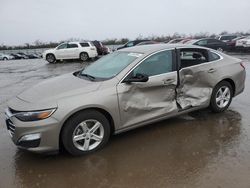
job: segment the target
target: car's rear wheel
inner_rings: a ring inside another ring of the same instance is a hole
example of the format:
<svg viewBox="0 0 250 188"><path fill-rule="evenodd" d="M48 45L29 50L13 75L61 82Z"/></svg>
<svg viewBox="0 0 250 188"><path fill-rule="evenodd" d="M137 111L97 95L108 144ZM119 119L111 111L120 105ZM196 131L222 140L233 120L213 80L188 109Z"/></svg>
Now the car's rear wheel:
<svg viewBox="0 0 250 188"><path fill-rule="evenodd" d="M84 111L77 114L67 121L63 128L61 137L64 148L72 155L81 155L90 153L99 149L103 147L107 142L109 138L110 134L110 127L109 122L105 116L101 113L93 110Z"/></svg>
<svg viewBox="0 0 250 188"><path fill-rule="evenodd" d="M8 60L8 58L4 57L3 59L4 61Z"/></svg>
<svg viewBox="0 0 250 188"><path fill-rule="evenodd" d="M52 54L47 54L46 56L46 60L50 63L55 63L56 59L54 55Z"/></svg>
<svg viewBox="0 0 250 188"><path fill-rule="evenodd" d="M216 85L213 91L210 103L210 108L212 111L217 113L225 111L229 106L231 103L233 96L233 91L232 86L229 82L225 81L223 81Z"/></svg>
<svg viewBox="0 0 250 188"><path fill-rule="evenodd" d="M86 52L82 52L80 55L80 60L85 61L87 61L89 58L88 54Z"/></svg>

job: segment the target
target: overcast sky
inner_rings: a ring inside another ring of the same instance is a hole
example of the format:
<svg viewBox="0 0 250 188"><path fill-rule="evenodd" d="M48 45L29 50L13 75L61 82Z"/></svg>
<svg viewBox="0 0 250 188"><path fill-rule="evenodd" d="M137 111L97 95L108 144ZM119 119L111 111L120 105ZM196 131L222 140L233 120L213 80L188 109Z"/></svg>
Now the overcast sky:
<svg viewBox="0 0 250 188"><path fill-rule="evenodd" d="M57 0L0 0L0 44L15 45L34 42L35 40L48 41L57 41L72 38L93 39L102 40L109 38L119 38L126 37L133 39L140 35L147 36L172 34L176 32L181 33L190 34L202 32L217 33L226 30L230 32L243 31L250 31L250 0L152 0Z"/></svg>

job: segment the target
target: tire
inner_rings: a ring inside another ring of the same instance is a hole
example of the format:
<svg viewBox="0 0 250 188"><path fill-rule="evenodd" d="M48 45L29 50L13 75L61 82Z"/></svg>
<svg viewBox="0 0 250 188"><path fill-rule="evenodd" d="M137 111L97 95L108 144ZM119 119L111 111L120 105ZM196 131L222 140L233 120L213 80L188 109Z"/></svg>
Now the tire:
<svg viewBox="0 0 250 188"><path fill-rule="evenodd" d="M86 61L89 59L88 53L84 52L81 53L79 58L81 59L79 60Z"/></svg>
<svg viewBox="0 0 250 188"><path fill-rule="evenodd" d="M66 122L63 128L61 136L61 141L66 151L72 155L77 156L86 154L91 153L102 148L108 141L110 136L110 126L109 122L105 116L101 113L97 111L93 110L86 111L80 112L75 115Z"/></svg>
<svg viewBox="0 0 250 188"><path fill-rule="evenodd" d="M3 58L4 62L5 61L9 59L6 57Z"/></svg>
<svg viewBox="0 0 250 188"><path fill-rule="evenodd" d="M46 60L50 63L55 63L56 61L56 59L54 54L47 54L46 56Z"/></svg>
<svg viewBox="0 0 250 188"><path fill-rule="evenodd" d="M226 81L221 81L223 82L218 83L215 87L212 93L210 104L210 108L212 111L213 112L217 113L225 111L228 108L231 103L233 96L233 91L232 86L230 83Z"/></svg>

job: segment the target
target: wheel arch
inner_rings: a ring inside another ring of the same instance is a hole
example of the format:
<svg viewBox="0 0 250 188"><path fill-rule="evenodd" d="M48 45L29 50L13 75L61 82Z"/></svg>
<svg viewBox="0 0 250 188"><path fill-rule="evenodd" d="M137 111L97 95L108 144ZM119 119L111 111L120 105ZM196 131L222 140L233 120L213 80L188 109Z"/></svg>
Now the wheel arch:
<svg viewBox="0 0 250 188"><path fill-rule="evenodd" d="M46 54L45 57L46 59L48 55L53 55L55 58L56 60L56 55L54 53L50 52Z"/></svg>
<svg viewBox="0 0 250 188"><path fill-rule="evenodd" d="M232 87L233 91L233 96L235 96L236 86L235 87L235 82L230 78L224 78L224 79L217 83L216 85L217 85L222 82L225 81L229 83Z"/></svg>
<svg viewBox="0 0 250 188"><path fill-rule="evenodd" d="M89 57L89 53L86 51L80 51L79 55L79 59L81 55L83 53L86 53Z"/></svg>
<svg viewBox="0 0 250 188"><path fill-rule="evenodd" d="M62 131L66 123L67 122L77 114L85 111L91 111L89 110L97 111L104 115L108 120L110 124L110 135L112 135L113 134L115 130L115 126L113 118L109 112L101 108L97 107L91 107L87 108L81 109L71 114L66 118L62 124L59 135L59 149L63 148L62 139L61 141Z"/></svg>

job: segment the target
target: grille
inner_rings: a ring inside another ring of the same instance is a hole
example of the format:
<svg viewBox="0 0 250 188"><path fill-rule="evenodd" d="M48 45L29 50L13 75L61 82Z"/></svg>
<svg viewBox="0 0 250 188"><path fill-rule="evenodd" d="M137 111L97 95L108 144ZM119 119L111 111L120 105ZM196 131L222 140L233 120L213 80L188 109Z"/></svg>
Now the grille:
<svg viewBox="0 0 250 188"><path fill-rule="evenodd" d="M15 132L15 126L11 120L9 119L6 120L7 129L8 129L11 136L13 137L13 136Z"/></svg>

